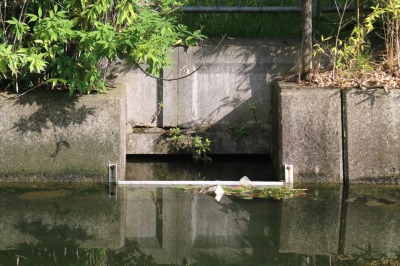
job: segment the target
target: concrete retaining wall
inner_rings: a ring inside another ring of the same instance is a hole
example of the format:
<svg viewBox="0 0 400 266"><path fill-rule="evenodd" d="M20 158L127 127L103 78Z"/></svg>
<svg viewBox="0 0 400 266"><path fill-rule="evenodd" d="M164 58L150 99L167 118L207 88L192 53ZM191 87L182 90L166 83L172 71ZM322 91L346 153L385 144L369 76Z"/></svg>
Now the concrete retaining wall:
<svg viewBox="0 0 400 266"><path fill-rule="evenodd" d="M125 93L123 87L116 89L110 90L108 94L98 95L73 96L69 98L68 93L58 92L31 92L18 98L0 98L0 112L6 119L0 119L0 176L2 182L28 181L91 181L104 182L108 181L108 163L118 163L118 179L123 179L125 174L125 148L126 144Z"/></svg>
<svg viewBox="0 0 400 266"><path fill-rule="evenodd" d="M348 177L350 182L365 183L365 182L388 183L400 183L400 120L399 116L400 104L400 91L394 91L388 94L381 89L372 89L368 90L346 90L343 95L347 136L346 140L347 160L348 165L346 169Z"/></svg>
<svg viewBox="0 0 400 266"><path fill-rule="evenodd" d="M0 111L6 119L0 121L0 157L2 181L73 181L107 181L107 163L118 163L118 179L123 180L125 176L125 154L167 154L178 153L166 142L167 128L178 127L197 133L213 141L210 154L271 154L275 161L276 176L283 180L283 164L294 164L296 182L342 182L344 178L351 182L400 182L400 144L398 138L400 121L397 117L399 93L395 91L387 95L380 89L361 91L351 90L343 92L337 89L301 88L281 84L273 90L272 82L275 78L296 71L299 45L267 40L226 40L220 45L212 40L199 47L186 48L180 47L174 49L171 58L177 64L163 72L161 80L147 76L139 69L118 61L113 63L109 77L125 88L111 90L107 95L69 96L64 93L43 93L31 92L18 98L0 98Z"/></svg>
<svg viewBox="0 0 400 266"><path fill-rule="evenodd" d="M127 89L127 120L129 125L127 154L162 154L173 153L163 141L165 132L161 131L143 134L143 127L152 127L167 128L171 127L190 128L209 138L212 142L212 153L223 154L270 154L271 83L277 77L297 70L298 43L286 44L278 41L264 40L226 40L220 45L216 45L220 40L212 40L199 47L186 48L182 47L174 49L171 59L176 62L175 66L164 71L163 76L164 80L159 80L146 76L140 69L128 66L119 61L115 63L111 71L113 77L120 82L124 83ZM194 73L183 79L173 80L184 76L190 73ZM249 109L249 105L255 105L254 112ZM162 110L158 108L162 102Z"/></svg>
<svg viewBox="0 0 400 266"><path fill-rule="evenodd" d="M341 91L337 89L323 89L276 83L273 98L274 110L273 115L274 119L273 126L274 132L273 151L274 165L278 175L282 176L284 164L294 164L294 176L296 182L340 182L344 179L351 183L364 183L368 182L381 183L400 183L400 177L400 120L397 116L400 105L400 93L395 90L388 94L382 89L358 90L353 89Z"/></svg>
<svg viewBox="0 0 400 266"><path fill-rule="evenodd" d="M277 170L277 175L281 175L281 179L283 179L283 165L287 164L294 165L294 174L295 182L328 182L337 183L342 182L343 178L342 147L341 104L340 89L325 89L309 87L302 87L281 83L277 84L272 103L274 104L274 129L276 130L273 141L275 166Z"/></svg>

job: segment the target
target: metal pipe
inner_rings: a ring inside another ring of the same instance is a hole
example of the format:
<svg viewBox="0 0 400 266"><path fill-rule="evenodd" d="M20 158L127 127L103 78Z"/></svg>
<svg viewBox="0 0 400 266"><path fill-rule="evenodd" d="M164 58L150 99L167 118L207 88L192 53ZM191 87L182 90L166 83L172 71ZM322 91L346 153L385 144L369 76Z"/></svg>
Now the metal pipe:
<svg viewBox="0 0 400 266"><path fill-rule="evenodd" d="M128 180L126 181L118 181L117 184L120 185L132 185L155 186L169 186L186 185L190 185L205 186L210 185L210 186L214 185L237 186L241 185L239 181L132 181ZM256 181L252 181L251 184L255 186L284 186L286 182Z"/></svg>

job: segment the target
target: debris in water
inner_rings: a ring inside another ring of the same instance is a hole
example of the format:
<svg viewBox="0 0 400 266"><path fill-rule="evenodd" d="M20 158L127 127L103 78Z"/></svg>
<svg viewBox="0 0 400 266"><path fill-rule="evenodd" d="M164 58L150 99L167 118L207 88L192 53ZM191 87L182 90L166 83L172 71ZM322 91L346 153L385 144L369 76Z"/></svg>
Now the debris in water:
<svg viewBox="0 0 400 266"><path fill-rule="evenodd" d="M214 186L203 188L198 192L200 193L207 194L213 196L219 202L224 194L225 192L220 185L215 185L217 186Z"/></svg>
<svg viewBox="0 0 400 266"><path fill-rule="evenodd" d="M210 186L205 187L197 186L192 186L177 186L174 188L180 189L194 193L200 193L218 196L215 192L218 192L216 188L220 187L222 191L224 191L223 195L230 196L238 197L244 199L264 198L275 199L279 200L289 198L307 196L307 189L291 189L287 187L267 187L269 186L261 187L253 187L235 186ZM219 198L221 200L222 194ZM217 201L219 199L216 197Z"/></svg>
<svg viewBox="0 0 400 266"><path fill-rule="evenodd" d="M239 181L240 185L246 187L253 187L253 185L251 181L247 176L243 176Z"/></svg>

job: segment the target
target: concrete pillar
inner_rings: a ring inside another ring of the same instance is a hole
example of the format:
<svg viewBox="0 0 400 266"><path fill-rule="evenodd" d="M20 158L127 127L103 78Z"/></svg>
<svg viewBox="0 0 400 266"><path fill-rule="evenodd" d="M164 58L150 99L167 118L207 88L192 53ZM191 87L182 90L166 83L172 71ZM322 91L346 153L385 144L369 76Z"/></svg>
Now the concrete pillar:
<svg viewBox="0 0 400 266"><path fill-rule="evenodd" d="M346 135L345 149L348 151L345 155L347 159L346 175L347 173L349 183L371 182L382 183L400 183L400 120L399 116L400 100L400 92L396 90L392 91L388 94L382 89L376 89L362 90L354 89L352 90L346 90L343 94L344 116Z"/></svg>
<svg viewBox="0 0 400 266"><path fill-rule="evenodd" d="M277 174L283 178L283 164L289 164L294 166L294 182L316 182L341 183L343 179L342 146L341 100L340 89L332 89L296 86L296 84L275 83L272 103L275 120L273 126L274 133L273 148L273 155L274 163Z"/></svg>

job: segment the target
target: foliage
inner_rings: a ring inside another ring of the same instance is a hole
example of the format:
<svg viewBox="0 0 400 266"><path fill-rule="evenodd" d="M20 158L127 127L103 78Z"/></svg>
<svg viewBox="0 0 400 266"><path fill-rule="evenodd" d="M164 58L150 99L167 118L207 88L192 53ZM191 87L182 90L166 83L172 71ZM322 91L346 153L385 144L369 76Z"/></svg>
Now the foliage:
<svg viewBox="0 0 400 266"><path fill-rule="evenodd" d="M247 132L246 131L247 128L246 127L244 124L243 124L239 125L239 126L235 128L235 132L238 137L240 138L244 137L244 134L245 136Z"/></svg>
<svg viewBox="0 0 400 266"><path fill-rule="evenodd" d="M314 56L320 57L322 54L332 58L334 66L332 76L333 81L337 78L336 73L343 73L348 78L357 78L357 76L365 76L365 73L376 70L375 66L370 62L374 61L371 46L368 40L368 36L373 32L379 35L379 31L383 29L383 36L385 43L386 53L384 59L386 68L391 75L395 76L399 76L398 69L400 64L399 51L399 26L400 4L400 0L376 0L376 5L372 7L372 11L363 20L359 14L359 9L356 16L352 18L353 21L345 21L345 13L350 4L350 0L345 0L343 12L339 14L339 25L335 36L325 37L321 35L321 42L315 45ZM341 38L341 31L354 21L355 27L347 37ZM332 45L331 39L335 40Z"/></svg>
<svg viewBox="0 0 400 266"><path fill-rule="evenodd" d="M202 31L205 35L219 38L225 34L230 37L248 37L271 38L291 38L299 36L301 31L301 14L293 13L187 13L185 14L181 14L179 20L191 29L195 29L201 27Z"/></svg>
<svg viewBox="0 0 400 266"><path fill-rule="evenodd" d="M372 11L365 20L365 28L367 32L371 32L375 29L375 25L379 22L381 23L384 35L383 37L385 41L386 55L386 61L389 72L396 75L396 76L400 74L398 71L399 70L400 62L399 54L400 50L400 45L399 41L400 35L399 31L400 27L400 0L376 0L377 2L376 6L372 7Z"/></svg>
<svg viewBox="0 0 400 266"><path fill-rule="evenodd" d="M260 187L246 186L222 186L226 196L231 196L238 197L243 199L264 198L279 200L293 197L306 196L306 189L291 189L287 187L272 187L264 186ZM176 186L175 188L187 191L199 193L199 192L204 190L204 187L200 186Z"/></svg>
<svg viewBox="0 0 400 266"><path fill-rule="evenodd" d="M257 117L256 110L257 112L257 107L255 103L249 103L248 105L248 109L250 113L252 113L253 116L256 123L257 123L258 119L257 121Z"/></svg>
<svg viewBox="0 0 400 266"><path fill-rule="evenodd" d="M209 162L211 161L211 157L206 154L211 150L211 142L208 138L204 138L194 133L183 132L179 127L175 127L170 129L168 133L168 141L170 146L175 150L189 150L193 153L193 158Z"/></svg>
<svg viewBox="0 0 400 266"><path fill-rule="evenodd" d="M19 85L28 86L34 86L39 84L50 83L53 87L64 83L72 94L76 90L82 93L94 90L105 91L104 79L109 62L119 57L125 57L128 61L139 64L143 63L148 65L147 71L153 75L158 75L161 69L171 63L168 56L173 45L194 45L204 37L199 31L189 32L186 27L177 23L175 11L180 4L174 0L149 1L107 0L67 0L60 2L53 0L37 1L39 0L25 1L0 0L1 9L0 16L0 72L1 76L0 81L3 86L14 86L18 92Z"/></svg>
<svg viewBox="0 0 400 266"><path fill-rule="evenodd" d="M305 196L305 190L301 189L291 189L287 187L253 187L243 186L233 187L223 186L226 195L230 195L239 197L244 199L263 198L275 199L279 200L292 197L301 196Z"/></svg>

